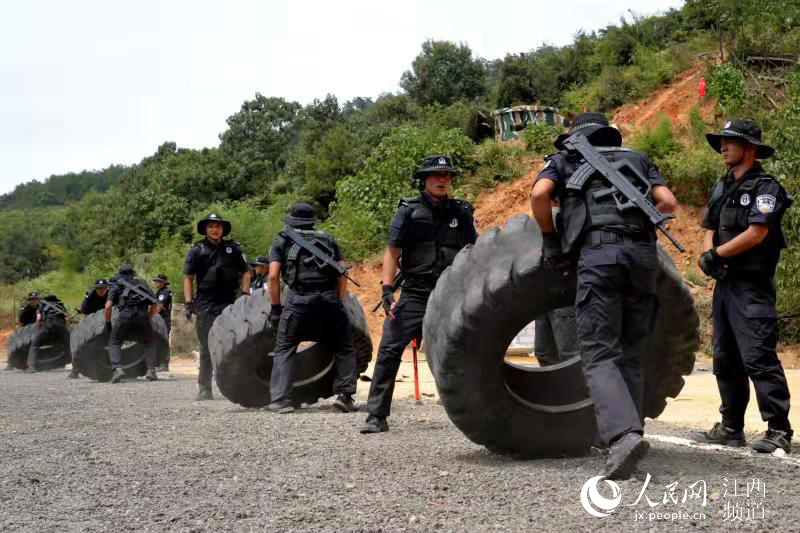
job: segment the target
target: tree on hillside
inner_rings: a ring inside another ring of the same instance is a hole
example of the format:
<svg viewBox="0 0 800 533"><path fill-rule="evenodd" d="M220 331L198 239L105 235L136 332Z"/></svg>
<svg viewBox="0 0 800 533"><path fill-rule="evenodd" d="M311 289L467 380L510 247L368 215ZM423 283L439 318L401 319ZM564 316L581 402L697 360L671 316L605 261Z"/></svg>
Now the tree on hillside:
<svg viewBox="0 0 800 533"><path fill-rule="evenodd" d="M238 112L227 119L228 129L220 135L221 149L228 154L254 178L265 178L270 176L283 166L287 148L294 139L296 134L295 121L301 108L300 104L276 97L266 97L257 92L255 99L246 101Z"/></svg>
<svg viewBox="0 0 800 533"><path fill-rule="evenodd" d="M437 41L429 40L422 44L422 52L412 61L412 70L403 73L400 84L413 100L422 105L440 104L447 105L459 99L473 99L485 95L483 63L478 59L473 59L470 47L463 43L457 44L446 41Z"/></svg>

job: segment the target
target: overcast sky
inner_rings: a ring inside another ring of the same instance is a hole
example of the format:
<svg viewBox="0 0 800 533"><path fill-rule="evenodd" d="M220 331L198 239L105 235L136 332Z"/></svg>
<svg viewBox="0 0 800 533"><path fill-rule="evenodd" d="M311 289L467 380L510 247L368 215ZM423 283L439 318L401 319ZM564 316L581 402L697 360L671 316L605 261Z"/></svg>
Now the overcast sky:
<svg viewBox="0 0 800 533"><path fill-rule="evenodd" d="M576 0L566 1L518 0L316 1L229 0L45 1L4 2L0 12L0 193L7 192L19 183L70 171L102 168L112 163L131 164L150 154L164 141L174 141L181 147L216 146L226 119L257 92L307 103L333 92L341 103L355 96L376 96L382 92L398 91L398 82L426 39L465 41L478 56L491 59L536 48L542 44L568 45L577 30L597 30L629 12L649 14L682 5L682 0Z"/></svg>

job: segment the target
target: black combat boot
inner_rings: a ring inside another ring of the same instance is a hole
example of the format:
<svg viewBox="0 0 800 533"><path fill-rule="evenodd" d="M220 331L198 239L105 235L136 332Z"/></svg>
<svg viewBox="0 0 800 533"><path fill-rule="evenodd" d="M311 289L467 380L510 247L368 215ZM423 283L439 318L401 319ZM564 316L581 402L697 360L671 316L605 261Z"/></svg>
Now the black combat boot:
<svg viewBox="0 0 800 533"><path fill-rule="evenodd" d="M125 377L125 373L123 369L121 368L115 368L111 379L111 383L114 384L121 382L124 377Z"/></svg>
<svg viewBox="0 0 800 533"><path fill-rule="evenodd" d="M348 413L356 411L357 409L351 396L351 394L339 394L337 398L333 404L333 409L344 413Z"/></svg>
<svg viewBox="0 0 800 533"><path fill-rule="evenodd" d="M746 445L746 438L743 431L739 431L729 428L718 422L714 424L710 431L699 431L691 432L689 436L691 440L699 443L724 445L734 447L741 447Z"/></svg>
<svg viewBox="0 0 800 533"><path fill-rule="evenodd" d="M213 398L212 387L209 383L209 385L200 385L198 393L195 398L195 401L199 401L212 400Z"/></svg>
<svg viewBox="0 0 800 533"><path fill-rule="evenodd" d="M152 368L148 369L145 375L145 378L149 381L158 381L158 378L156 374L156 370L155 368Z"/></svg>
<svg viewBox="0 0 800 533"><path fill-rule="evenodd" d="M70 371L67 377L67 379L77 379L81 376L78 370L75 366L73 366Z"/></svg>
<svg viewBox="0 0 800 533"><path fill-rule="evenodd" d="M372 415L369 415L366 420L364 425L360 429L360 433L364 434L385 432L389 431L389 426L387 422L385 417L380 417Z"/></svg>
<svg viewBox="0 0 800 533"><path fill-rule="evenodd" d="M282 414L288 414L294 412L294 407L289 403L277 403L273 402L268 405L267 409L272 412Z"/></svg>
<svg viewBox="0 0 800 533"><path fill-rule="evenodd" d="M642 436L635 432L630 432L625 434L611 445L605 468L604 475L607 479L616 480L622 480L630 478L639 462L646 454L650 447L649 443L642 438Z"/></svg>
<svg viewBox="0 0 800 533"><path fill-rule="evenodd" d="M761 435L760 438L751 443L751 447L756 451L762 453L772 453L781 447L787 453L791 453L791 439L793 434L792 430L769 429Z"/></svg>

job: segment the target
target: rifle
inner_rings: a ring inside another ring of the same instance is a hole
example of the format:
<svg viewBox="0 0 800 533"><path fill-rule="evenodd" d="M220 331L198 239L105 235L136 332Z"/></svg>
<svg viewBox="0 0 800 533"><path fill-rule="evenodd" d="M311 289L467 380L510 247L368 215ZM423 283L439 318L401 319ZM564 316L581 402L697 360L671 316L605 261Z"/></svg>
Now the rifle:
<svg viewBox="0 0 800 533"><path fill-rule="evenodd" d="M398 270L396 274L393 282L391 285L392 293L396 292L400 287L405 279L404 271ZM379 309L382 304L382 298L374 307L372 310L373 313Z"/></svg>
<svg viewBox="0 0 800 533"><path fill-rule="evenodd" d="M155 304L159 301L147 291L145 291L138 286L131 283L123 277L119 277L115 282L123 286L126 292L129 291L140 297L144 301L146 301L151 304Z"/></svg>
<svg viewBox="0 0 800 533"><path fill-rule="evenodd" d="M601 199L611 195L619 212L634 208L641 210L664 236L681 252L686 251L677 240L673 238L666 228L666 222L675 217L658 211L646 195L650 190L651 186L649 182L635 167L625 160L612 163L600 154L582 133L575 133L563 142L564 146L579 153L593 170L600 173L612 185L609 189L593 192L595 199ZM587 179L594 173L578 170L568 182L567 189L581 190ZM622 167L632 171L636 178L646 186L646 193L641 192L621 171Z"/></svg>
<svg viewBox="0 0 800 533"><path fill-rule="evenodd" d="M42 299L40 303L42 307L40 315L46 316L48 310L53 310L55 316L60 316L67 317L68 313L63 305L59 303L58 304Z"/></svg>
<svg viewBox="0 0 800 533"><path fill-rule="evenodd" d="M317 239L311 242L307 241L295 230L291 226L286 226L283 231L290 239L312 255L307 261L314 261L316 265L320 269L327 265L337 271L339 275L343 276L352 282L356 287L362 287L359 283L348 275L348 271L350 267L344 267L333 259L333 251L329 249Z"/></svg>

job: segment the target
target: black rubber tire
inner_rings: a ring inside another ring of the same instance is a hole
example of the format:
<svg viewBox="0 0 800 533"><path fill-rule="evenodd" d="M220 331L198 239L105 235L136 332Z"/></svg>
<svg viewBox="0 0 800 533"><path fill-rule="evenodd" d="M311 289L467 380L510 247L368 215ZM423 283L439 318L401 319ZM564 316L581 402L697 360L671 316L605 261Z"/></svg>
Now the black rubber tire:
<svg viewBox="0 0 800 533"><path fill-rule="evenodd" d="M428 303L423 327L428 359L442 403L454 424L472 441L484 445L492 451L522 457L556 456L586 453L595 438L594 408L585 385L579 356L553 366L533 367L504 363L505 351L516 334L539 314L575 303L575 274L564 276L540 266L542 238L537 224L527 216L518 216L510 220L503 229L493 228L482 234L475 245L460 252L453 264L441 277ZM653 419L663 411L667 397L676 397L683 385L683 376L691 373L699 340L699 321L692 297L665 251L659 247L661 274L658 281L660 303L647 360L644 364L646 385L643 414Z"/></svg>
<svg viewBox="0 0 800 533"><path fill-rule="evenodd" d="M248 408L264 407L270 403L269 382L271 374L271 358L267 355L274 349L275 337L267 322L271 302L265 289L257 289L251 295L238 298L235 303L227 307L215 321L209 333L209 348L214 369L215 380L222 394L232 402ZM304 344L298 349L295 361L295 377L293 399L296 404L312 404L323 398L332 397L333 377L333 356L319 343ZM345 303L345 307L351 320L358 368L366 368L372 356L372 344L361 304L352 293L348 293Z"/></svg>
<svg viewBox="0 0 800 533"><path fill-rule="evenodd" d="M19 329L10 336L8 342L8 362L16 369L23 370L27 368L27 360L30 346L36 331L36 324L29 324ZM36 365L36 370L48 370L62 368L69 362L66 351L63 346L57 344L39 347L39 358Z"/></svg>
<svg viewBox="0 0 800 533"><path fill-rule="evenodd" d="M78 369L81 374L98 381L103 382L109 382L113 373L108 352L106 348L110 335L106 332L104 310L100 310L87 316L77 325L73 328L71 336L71 346L73 358L73 366ZM132 378L143 376L147 369L143 347L141 343L123 343L122 356L123 368L127 377ZM168 352L169 346L166 325L161 316L155 315L151 320L157 343L157 355L159 359ZM118 314L116 308L112 311L112 322L116 322Z"/></svg>

